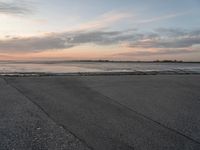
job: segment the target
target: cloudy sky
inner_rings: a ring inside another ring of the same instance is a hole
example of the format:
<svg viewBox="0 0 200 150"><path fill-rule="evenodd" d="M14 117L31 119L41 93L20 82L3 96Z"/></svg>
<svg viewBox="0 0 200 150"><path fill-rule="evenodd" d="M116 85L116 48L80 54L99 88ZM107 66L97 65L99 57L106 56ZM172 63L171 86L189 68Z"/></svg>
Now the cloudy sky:
<svg viewBox="0 0 200 150"><path fill-rule="evenodd" d="M200 61L200 0L108 0L19 0L0 0L0 60L28 60L26 59L37 60L90 59L130 60L154 60L173 59L189 61Z"/></svg>

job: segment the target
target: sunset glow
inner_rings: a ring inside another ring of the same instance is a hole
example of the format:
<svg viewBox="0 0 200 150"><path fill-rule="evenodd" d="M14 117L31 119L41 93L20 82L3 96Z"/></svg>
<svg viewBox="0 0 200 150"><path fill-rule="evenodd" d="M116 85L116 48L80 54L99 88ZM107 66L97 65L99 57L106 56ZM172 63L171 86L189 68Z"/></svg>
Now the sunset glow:
<svg viewBox="0 0 200 150"><path fill-rule="evenodd" d="M84 1L80 0L69 1L63 0L45 0L41 1L37 0L0 0L0 60L70 60L93 59L126 60L154 60L173 59L189 61L200 61L200 10L199 12L200 2L197 0L184 0L180 2L179 0L170 0L162 2L158 0L146 0L142 1L132 0L126 0L122 1L118 0L101 1L87 0Z"/></svg>

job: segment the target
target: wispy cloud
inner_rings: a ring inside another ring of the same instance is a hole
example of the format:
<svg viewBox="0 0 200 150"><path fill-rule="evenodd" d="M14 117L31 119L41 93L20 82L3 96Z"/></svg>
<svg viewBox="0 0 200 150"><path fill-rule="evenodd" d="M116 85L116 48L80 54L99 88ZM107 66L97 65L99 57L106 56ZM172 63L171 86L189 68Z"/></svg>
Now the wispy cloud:
<svg viewBox="0 0 200 150"><path fill-rule="evenodd" d="M0 52L10 53L15 52L39 52L49 50L53 50L66 49L79 46L86 44L92 44L104 46L111 45L117 45L119 46L124 44L122 43L126 43L126 47L135 49L146 49L142 52L140 52L136 55L143 54L141 55L147 54L151 55L156 53L152 52L147 52L146 50L153 49L158 50L157 54L168 54L166 53L177 54L198 51L200 50L200 30L188 30L176 29L176 31L173 29L158 29L154 31L150 32L140 32L136 30L112 31L106 31L99 29L100 30L88 31L89 30L81 31L75 31L59 33L53 33L42 36L34 37L18 37L12 38L10 37L5 40L0 40Z"/></svg>
<svg viewBox="0 0 200 150"><path fill-rule="evenodd" d="M148 37L143 36L143 38L137 41L132 41L129 47L132 47L137 48L135 47L142 48L184 48L189 47L200 44L200 30L194 30L190 31L178 29L159 29L154 32L154 36L150 36L152 35L150 33Z"/></svg>
<svg viewBox="0 0 200 150"><path fill-rule="evenodd" d="M125 19L129 19L133 17L133 15L131 13L127 12L123 12L111 11L113 12L108 12L96 18L95 20L87 22L88 23L84 23L74 28L74 29L79 30L94 30L107 27L114 24L115 23L122 21Z"/></svg>
<svg viewBox="0 0 200 150"><path fill-rule="evenodd" d="M170 19L185 15L189 13L190 12L185 12L183 13L174 13L161 16L154 17L149 19L145 19L136 21L136 23L146 23L157 22L158 21Z"/></svg>
<svg viewBox="0 0 200 150"><path fill-rule="evenodd" d="M48 50L59 49L65 49L85 44L91 43L101 45L106 45L114 43L116 43L118 39L116 38L122 33L115 31L113 32L95 31L90 32L86 31L77 31L73 32L55 33L54 33L39 37L31 37L25 38L21 37L17 37L5 40L0 40L0 52L35 52Z"/></svg>
<svg viewBox="0 0 200 150"><path fill-rule="evenodd" d="M24 15L32 13L32 8L31 10L30 1L29 3L25 1L19 0L15 1L0 1L0 14L15 15Z"/></svg>

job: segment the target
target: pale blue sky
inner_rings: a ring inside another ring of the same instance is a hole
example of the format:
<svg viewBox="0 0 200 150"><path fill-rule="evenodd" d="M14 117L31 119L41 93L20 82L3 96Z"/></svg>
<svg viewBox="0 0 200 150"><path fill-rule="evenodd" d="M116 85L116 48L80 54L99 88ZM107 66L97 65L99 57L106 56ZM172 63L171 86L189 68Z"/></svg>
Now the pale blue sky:
<svg viewBox="0 0 200 150"><path fill-rule="evenodd" d="M37 5L39 11L35 14L39 17L44 18L50 21L50 22L59 21L59 19L64 19L59 23L64 26L67 24L80 23L90 21L95 19L104 14L108 13L112 11L119 12L126 12L135 15L135 17L127 19L127 22L129 22L129 28L133 26L137 26L137 20L154 19L152 18L162 17L173 14L180 14L179 16L171 18L160 20L146 24L142 24L142 28L144 26L150 29L157 27L171 27L194 28L198 28L200 21L200 1L198 0L138 0L95 0L75 0L71 1L65 0L46 0L41 1L37 1L36 5ZM128 26L124 26L121 23L121 28L127 28Z"/></svg>

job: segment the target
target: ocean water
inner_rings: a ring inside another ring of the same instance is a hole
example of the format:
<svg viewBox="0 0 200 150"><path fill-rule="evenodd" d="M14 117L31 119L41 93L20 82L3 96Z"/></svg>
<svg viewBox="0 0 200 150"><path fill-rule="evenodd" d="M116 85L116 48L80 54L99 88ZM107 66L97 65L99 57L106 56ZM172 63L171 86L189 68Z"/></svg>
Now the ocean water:
<svg viewBox="0 0 200 150"><path fill-rule="evenodd" d="M139 71L143 72L154 71L162 71L191 72L200 73L200 63L138 63L112 62L0 62L0 74L5 74L26 73L81 73L88 72L86 73L99 72L134 72Z"/></svg>

